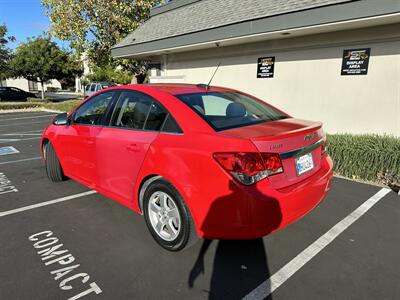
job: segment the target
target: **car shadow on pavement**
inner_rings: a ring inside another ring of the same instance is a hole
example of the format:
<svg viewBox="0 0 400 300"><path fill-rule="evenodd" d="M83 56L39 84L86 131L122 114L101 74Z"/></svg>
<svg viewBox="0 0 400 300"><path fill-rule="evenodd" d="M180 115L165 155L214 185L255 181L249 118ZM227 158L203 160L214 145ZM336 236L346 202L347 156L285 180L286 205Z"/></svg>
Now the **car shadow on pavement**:
<svg viewBox="0 0 400 300"><path fill-rule="evenodd" d="M205 273L204 264L204 260L211 244L217 243L211 274L210 285L208 292L208 299L241 299L270 277L267 254L262 238L250 240L204 240L196 260L189 274L188 281L189 288L193 288L196 280L200 275ZM257 207L257 211L249 212L265 215L265 220L269 220L267 234L278 228L282 220L282 215L279 203L276 199L266 197L266 196L255 189L251 192L257 198L261 199L265 205L261 207ZM209 211L203 226L210 226L209 222L215 223L223 208L229 207L235 199L235 193L239 193L238 186L230 182L229 187L232 193L228 195L221 197L214 202ZM266 299L272 299L271 295Z"/></svg>

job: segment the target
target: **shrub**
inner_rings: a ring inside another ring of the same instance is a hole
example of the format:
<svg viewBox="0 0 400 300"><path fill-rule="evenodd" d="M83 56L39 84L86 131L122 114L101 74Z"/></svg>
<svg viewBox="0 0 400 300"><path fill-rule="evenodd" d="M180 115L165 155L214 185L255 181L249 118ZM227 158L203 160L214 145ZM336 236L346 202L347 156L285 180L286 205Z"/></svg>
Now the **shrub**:
<svg viewBox="0 0 400 300"><path fill-rule="evenodd" d="M43 107L47 109L56 110L64 112L68 112L72 110L75 106L79 104L82 100L70 100L61 102L53 103L43 103L41 107Z"/></svg>
<svg viewBox="0 0 400 300"><path fill-rule="evenodd" d="M335 134L328 136L328 150L334 162L334 169L337 174L356 179L360 179L378 182L382 182L390 180L395 182L400 180L400 138L389 136L369 135Z"/></svg>
<svg viewBox="0 0 400 300"><path fill-rule="evenodd" d="M61 89L60 88L56 87L47 87L47 92L57 92Z"/></svg>
<svg viewBox="0 0 400 300"><path fill-rule="evenodd" d="M0 110L22 109L37 108L41 106L41 103L35 102L0 102Z"/></svg>
<svg viewBox="0 0 400 300"><path fill-rule="evenodd" d="M24 109L43 108L65 112L69 112L70 111L78 104L83 100L71 100L60 102L55 103L43 101L36 99L36 101L20 102L0 102L0 111L3 110ZM32 100L36 98L31 98Z"/></svg>

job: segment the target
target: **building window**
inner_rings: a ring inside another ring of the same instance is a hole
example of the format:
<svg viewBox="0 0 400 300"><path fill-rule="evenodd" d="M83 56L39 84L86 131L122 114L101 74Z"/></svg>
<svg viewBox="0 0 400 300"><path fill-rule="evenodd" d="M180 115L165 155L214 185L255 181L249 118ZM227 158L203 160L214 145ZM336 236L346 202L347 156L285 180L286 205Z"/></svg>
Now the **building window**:
<svg viewBox="0 0 400 300"><path fill-rule="evenodd" d="M38 86L37 82L29 80L28 83L29 91L38 91Z"/></svg>

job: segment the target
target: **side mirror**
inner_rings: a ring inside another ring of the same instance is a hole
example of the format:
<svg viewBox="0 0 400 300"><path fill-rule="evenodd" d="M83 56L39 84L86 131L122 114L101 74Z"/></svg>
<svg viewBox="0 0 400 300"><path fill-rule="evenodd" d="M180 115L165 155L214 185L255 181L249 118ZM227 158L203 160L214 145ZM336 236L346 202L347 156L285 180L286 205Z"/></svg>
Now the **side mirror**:
<svg viewBox="0 0 400 300"><path fill-rule="evenodd" d="M55 125L67 125L69 122L67 113L63 113L61 114L57 114L59 115L55 116L52 123Z"/></svg>

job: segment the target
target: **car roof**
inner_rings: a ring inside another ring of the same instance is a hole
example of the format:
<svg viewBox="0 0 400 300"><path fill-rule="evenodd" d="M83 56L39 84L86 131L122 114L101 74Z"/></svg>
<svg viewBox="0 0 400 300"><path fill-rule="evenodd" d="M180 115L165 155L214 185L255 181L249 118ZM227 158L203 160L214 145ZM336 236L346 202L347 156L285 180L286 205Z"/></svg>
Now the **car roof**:
<svg viewBox="0 0 400 300"><path fill-rule="evenodd" d="M212 92L223 92L234 91L234 90L227 88L214 86L210 86L207 90L205 84L193 84L173 83L156 83L152 84L147 84L145 85L173 95L185 94L198 93L204 93L205 91Z"/></svg>
<svg viewBox="0 0 400 300"><path fill-rule="evenodd" d="M94 81L92 82L91 82L87 85L94 84L116 84L112 82L102 81Z"/></svg>
<svg viewBox="0 0 400 300"><path fill-rule="evenodd" d="M16 87L12 87L6 86L8 87L0 87L0 89L9 90L14 89L21 90L21 89Z"/></svg>

